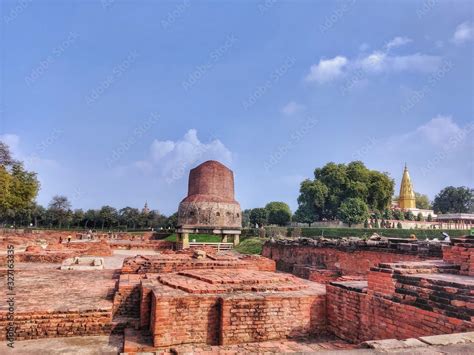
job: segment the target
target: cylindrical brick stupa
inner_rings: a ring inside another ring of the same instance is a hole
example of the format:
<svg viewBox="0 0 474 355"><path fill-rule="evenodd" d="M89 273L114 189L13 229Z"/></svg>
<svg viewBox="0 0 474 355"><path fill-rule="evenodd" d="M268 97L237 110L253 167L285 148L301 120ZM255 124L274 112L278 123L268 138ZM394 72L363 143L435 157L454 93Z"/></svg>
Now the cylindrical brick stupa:
<svg viewBox="0 0 474 355"><path fill-rule="evenodd" d="M242 217L239 203L234 199L234 179L233 172L225 166L219 162L210 160L203 163L190 171L188 185L188 196L180 202L178 213L178 226L180 229L201 230L212 230L214 234L235 234L233 233L226 233L230 230L240 230Z"/></svg>

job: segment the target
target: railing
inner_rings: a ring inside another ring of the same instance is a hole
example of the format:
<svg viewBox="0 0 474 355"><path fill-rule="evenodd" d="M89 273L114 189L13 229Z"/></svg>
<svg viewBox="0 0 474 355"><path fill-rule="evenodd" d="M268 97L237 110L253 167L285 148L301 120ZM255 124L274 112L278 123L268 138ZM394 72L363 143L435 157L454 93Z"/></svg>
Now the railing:
<svg viewBox="0 0 474 355"><path fill-rule="evenodd" d="M207 242L209 243L203 242L190 242L189 245L191 247L212 247L216 249L218 250L216 251L225 251L233 249L233 243L217 243Z"/></svg>

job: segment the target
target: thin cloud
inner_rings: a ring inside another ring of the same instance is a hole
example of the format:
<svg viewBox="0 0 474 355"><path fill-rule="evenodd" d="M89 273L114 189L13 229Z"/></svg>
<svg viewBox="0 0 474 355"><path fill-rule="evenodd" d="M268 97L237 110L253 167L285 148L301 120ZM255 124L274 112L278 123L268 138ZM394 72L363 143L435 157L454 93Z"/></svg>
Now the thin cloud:
<svg viewBox="0 0 474 355"><path fill-rule="evenodd" d="M474 31L473 24L469 22L465 22L458 25L452 38L452 43L453 41L456 45L460 45L468 41L473 39L474 35Z"/></svg>

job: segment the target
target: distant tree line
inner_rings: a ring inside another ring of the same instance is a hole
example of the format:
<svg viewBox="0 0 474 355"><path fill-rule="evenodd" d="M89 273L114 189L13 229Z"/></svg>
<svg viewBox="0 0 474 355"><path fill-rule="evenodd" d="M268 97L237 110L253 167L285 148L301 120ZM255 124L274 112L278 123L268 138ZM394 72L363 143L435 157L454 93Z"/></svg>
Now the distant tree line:
<svg viewBox="0 0 474 355"><path fill-rule="evenodd" d="M289 205L283 202L275 201L267 204L264 208L245 209L242 214L243 217L242 224L244 228L269 225L274 225L285 226L291 222L292 215Z"/></svg>

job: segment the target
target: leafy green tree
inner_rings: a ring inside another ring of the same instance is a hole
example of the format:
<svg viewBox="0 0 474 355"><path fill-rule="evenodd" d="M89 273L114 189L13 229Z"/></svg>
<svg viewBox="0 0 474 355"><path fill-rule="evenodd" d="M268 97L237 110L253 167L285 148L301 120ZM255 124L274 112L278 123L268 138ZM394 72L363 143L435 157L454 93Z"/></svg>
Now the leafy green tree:
<svg viewBox="0 0 474 355"><path fill-rule="evenodd" d="M370 209L380 211L386 209L390 204L394 188L394 181L389 177L387 173L383 173L373 170L369 170L361 161L355 161L348 164L336 164L331 162L320 168L315 169L314 174L314 180L307 180L303 181L300 187L300 194L298 198L298 208L295 214L296 221L310 223L317 220L337 218L339 209L342 202L348 198L356 198L360 199L367 204Z"/></svg>
<svg viewBox="0 0 474 355"><path fill-rule="evenodd" d="M242 211L242 227L245 228L249 228L250 226L250 215L251 209L246 209Z"/></svg>
<svg viewBox="0 0 474 355"><path fill-rule="evenodd" d="M405 219L410 221L414 221L415 219L415 217L412 211L407 211L405 214Z"/></svg>
<svg viewBox="0 0 474 355"><path fill-rule="evenodd" d="M83 220L84 222L85 215L84 211L81 209L75 209L72 215L72 220L71 222L73 226L78 227L82 226Z"/></svg>
<svg viewBox="0 0 474 355"><path fill-rule="evenodd" d="M68 224L71 215L70 213L71 205L69 201L66 196L59 195L55 195L50 202L48 207L48 211L49 219L51 224L59 227L60 228Z"/></svg>
<svg viewBox="0 0 474 355"><path fill-rule="evenodd" d="M473 190L469 188L465 187L458 187L448 186L442 190L436 196L433 203L433 208L436 213L468 213L472 209L473 199Z"/></svg>
<svg viewBox="0 0 474 355"><path fill-rule="evenodd" d="M429 215L428 213L427 220L428 222L432 222L433 218L431 212Z"/></svg>
<svg viewBox="0 0 474 355"><path fill-rule="evenodd" d="M422 213L420 211L417 215L417 216L416 220L419 221L424 221L424 217Z"/></svg>
<svg viewBox="0 0 474 355"><path fill-rule="evenodd" d="M167 219L166 224L167 228L175 229L177 227L178 223L178 212L173 213L175 214L170 215Z"/></svg>
<svg viewBox="0 0 474 355"><path fill-rule="evenodd" d="M423 209L431 209L431 204L428 196L424 194L422 194L415 192L416 208Z"/></svg>
<svg viewBox="0 0 474 355"><path fill-rule="evenodd" d="M281 226L287 225L291 220L292 214L290 208L286 203L282 202L275 201L268 203L265 207L267 214L267 219L269 224L275 224Z"/></svg>
<svg viewBox="0 0 474 355"><path fill-rule="evenodd" d="M341 205L339 209L338 215L339 219L350 226L354 224L359 224L365 222L369 217L368 206L362 199L358 198L347 198Z"/></svg>
<svg viewBox="0 0 474 355"><path fill-rule="evenodd" d="M302 223L311 223L322 218L324 214L325 203L328 196L328 188L320 181L314 181L307 179L300 184L300 194L298 198L298 208L295 213L296 221Z"/></svg>
<svg viewBox="0 0 474 355"><path fill-rule="evenodd" d="M393 214L394 219L399 220L404 220L405 218L404 213L400 210L395 210L394 209Z"/></svg>
<svg viewBox="0 0 474 355"><path fill-rule="evenodd" d="M260 227L267 224L267 210L264 208L255 208L251 210L249 218L250 218L250 222L254 227L257 223L259 227Z"/></svg>
<svg viewBox="0 0 474 355"><path fill-rule="evenodd" d="M387 208L388 209L385 209L383 214L383 218L387 220L392 220L394 218L393 215L392 210Z"/></svg>
<svg viewBox="0 0 474 355"><path fill-rule="evenodd" d="M118 214L117 210L113 207L109 206L104 206L99 210L99 215L100 221L102 225L102 229L105 227L109 228L112 227L118 223Z"/></svg>
<svg viewBox="0 0 474 355"><path fill-rule="evenodd" d="M403 227L401 223L402 222L398 222L397 225L397 229L402 229Z"/></svg>

